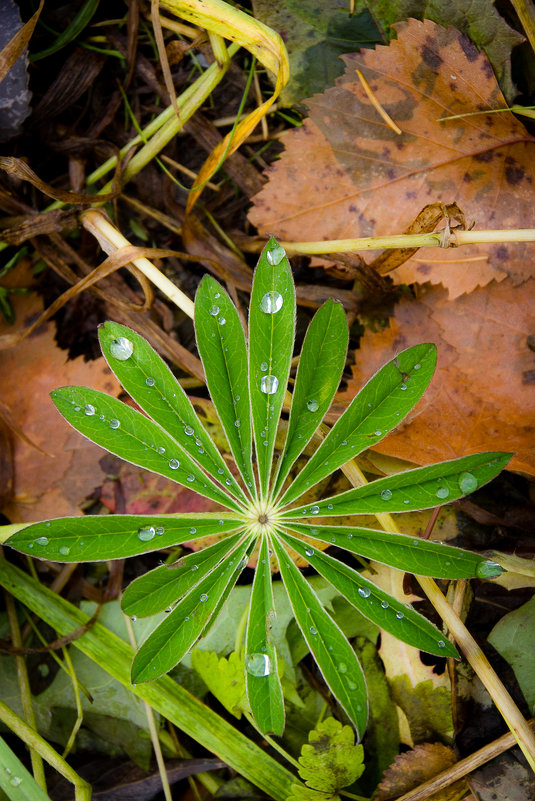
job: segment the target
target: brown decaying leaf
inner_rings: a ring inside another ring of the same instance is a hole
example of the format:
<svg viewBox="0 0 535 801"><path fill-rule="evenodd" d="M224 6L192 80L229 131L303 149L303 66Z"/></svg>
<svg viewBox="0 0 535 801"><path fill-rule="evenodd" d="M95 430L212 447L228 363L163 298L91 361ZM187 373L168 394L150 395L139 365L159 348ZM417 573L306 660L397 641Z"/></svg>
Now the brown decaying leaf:
<svg viewBox="0 0 535 801"><path fill-rule="evenodd" d="M283 136L286 151L269 171L270 181L257 197L250 218L263 234L272 233L283 239L300 241L386 235L402 233L425 205L438 201L458 203L468 219L481 229L529 227L533 222L533 180L535 157L535 141L511 112L487 114L440 122L441 117L475 111L507 108L487 57L454 28L444 29L431 22L408 21L395 26L399 38L389 45L344 57L347 69L335 87L307 101L310 115L302 127ZM393 275L401 282L443 283L452 298L509 275L516 286L532 275L529 244L474 245L443 251L424 249ZM400 137L378 116L354 70L362 71L378 101L403 131Z"/></svg>
<svg viewBox="0 0 535 801"><path fill-rule="evenodd" d="M417 746L412 750L397 756L394 762L385 772L384 777L373 797L373 801L387 801L398 797L452 766L457 761L453 749L439 743L426 743ZM466 794L466 783L462 780L438 792L428 796L429 801L460 801Z"/></svg>
<svg viewBox="0 0 535 801"><path fill-rule="evenodd" d="M382 453L423 464L449 459L484 450L503 450L516 453L508 467L535 474L535 412L533 404L533 384L535 373L535 354L528 345L535 325L535 280L527 280L521 289L515 288L510 279L476 290L452 302L447 299L445 291L435 287L421 293L419 302L404 299L397 306L388 328L379 333L365 332L353 371L354 380L349 382L345 397L349 400L373 373L402 349L428 340L438 345L438 367L429 388L407 422L389 435L376 449Z"/></svg>
<svg viewBox="0 0 535 801"><path fill-rule="evenodd" d="M103 451L74 431L63 419L50 400L49 393L52 389L69 384L88 385L113 395L119 395L119 386L102 358L85 364L82 358L67 362L65 352L59 350L54 342L54 326L48 323L14 348L0 352L0 374L10 378L2 383L2 400L9 408L15 422L32 441L51 455L41 453L18 437L14 438L14 497L2 510L12 522L29 522L66 515L77 515L81 513L79 505L103 480L104 475L99 466ZM41 311L41 302L34 296L23 296L14 298L18 318L23 326ZM0 333L7 327L0 325Z"/></svg>
<svg viewBox="0 0 535 801"><path fill-rule="evenodd" d="M3 80L25 49L32 35L38 20L44 4L44 0L40 0L39 7L33 15L0 52L0 82Z"/></svg>

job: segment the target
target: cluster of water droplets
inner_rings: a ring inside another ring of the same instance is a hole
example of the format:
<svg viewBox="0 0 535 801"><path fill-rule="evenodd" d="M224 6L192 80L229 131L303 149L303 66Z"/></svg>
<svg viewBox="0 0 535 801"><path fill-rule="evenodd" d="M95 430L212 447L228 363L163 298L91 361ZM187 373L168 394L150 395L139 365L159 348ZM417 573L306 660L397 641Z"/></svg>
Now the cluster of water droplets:
<svg viewBox="0 0 535 801"><path fill-rule="evenodd" d="M11 770L9 767L5 767L4 772L8 776L9 784L14 787L17 787L21 785L23 780L22 778L16 775L13 775Z"/></svg>

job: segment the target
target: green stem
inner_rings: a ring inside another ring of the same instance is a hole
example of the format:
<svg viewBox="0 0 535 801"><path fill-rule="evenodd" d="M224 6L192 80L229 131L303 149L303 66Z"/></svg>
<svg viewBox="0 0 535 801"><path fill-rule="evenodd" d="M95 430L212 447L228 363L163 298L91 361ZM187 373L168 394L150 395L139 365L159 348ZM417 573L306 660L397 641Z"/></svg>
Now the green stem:
<svg viewBox="0 0 535 801"><path fill-rule="evenodd" d="M25 743L30 747L32 751L37 753L60 774L74 785L76 801L91 801L91 788L71 767L41 736L2 701L0 699L0 720Z"/></svg>

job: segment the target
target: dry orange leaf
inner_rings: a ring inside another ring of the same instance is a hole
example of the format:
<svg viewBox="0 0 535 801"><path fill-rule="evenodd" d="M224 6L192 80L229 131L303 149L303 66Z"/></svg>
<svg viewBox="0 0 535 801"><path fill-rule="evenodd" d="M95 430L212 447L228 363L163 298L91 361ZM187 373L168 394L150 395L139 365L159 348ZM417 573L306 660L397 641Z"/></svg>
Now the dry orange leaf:
<svg viewBox="0 0 535 801"><path fill-rule="evenodd" d="M30 522L67 515L81 515L80 505L106 477L99 464L105 452L72 429L55 408L48 395L52 389L69 384L88 385L117 396L120 388L103 358L85 363L82 357L68 362L67 354L59 349L54 341L54 324L48 323L39 328L34 334L10 349L0 351L0 374L6 378L2 383L1 398L8 408L14 421L30 440L46 452L41 452L18 436L13 437L14 451L14 496L2 510L12 523ZM42 302L35 296L26 296L12 299L21 325L28 325L42 310ZM13 333L14 328L0 325L0 334L6 331Z"/></svg>
<svg viewBox="0 0 535 801"><path fill-rule="evenodd" d="M384 777L373 797L375 801L386 801L397 798L405 793L453 766L457 760L454 750L439 743L425 743L417 746L412 750L397 756L394 762L385 772ZM459 801L466 795L466 783L461 780L443 790L425 797L432 801Z"/></svg>
<svg viewBox="0 0 535 801"><path fill-rule="evenodd" d="M448 301L445 290L434 287L422 292L419 301L403 300L398 304L387 328L379 333L365 332L353 371L354 381L350 382L345 396L350 399L373 373L405 347L427 341L436 342L438 349L437 370L428 390L407 421L376 447L380 452L421 464L450 459L484 450L501 450L515 452L509 468L535 474L535 409L533 403L533 389L535 382L535 353L532 333L535 329L535 279L527 280L521 289L513 287L511 278L474 291L452 302Z"/></svg>
<svg viewBox="0 0 535 801"><path fill-rule="evenodd" d="M410 20L395 26L399 37L388 45L345 56L346 72L335 87L306 101L310 114L303 126L284 135L285 153L268 172L270 181L255 198L250 218L263 234L272 233L282 239L298 241L349 238L403 233L424 206L437 201L457 202L469 222L474 220L478 229L522 228L534 225L533 182L535 158L535 140L509 110L441 122L442 117L470 112L507 108L487 57L456 29L445 29L431 22ZM393 275L400 281L443 283L452 298L508 276L516 286L533 274L529 256L532 246L522 243L465 246L461 249L424 249ZM355 71L362 72L378 102L403 132L397 135L374 107Z"/></svg>

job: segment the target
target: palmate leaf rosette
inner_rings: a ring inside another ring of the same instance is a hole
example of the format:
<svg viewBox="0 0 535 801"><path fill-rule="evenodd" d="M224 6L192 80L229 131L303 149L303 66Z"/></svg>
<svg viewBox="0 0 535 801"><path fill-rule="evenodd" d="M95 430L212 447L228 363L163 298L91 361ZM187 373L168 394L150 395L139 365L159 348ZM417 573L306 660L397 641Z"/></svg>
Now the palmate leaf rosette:
<svg viewBox="0 0 535 801"><path fill-rule="evenodd" d="M330 299L315 313L304 340L292 392L284 445L277 453L276 438L293 359L296 306L294 283L284 249L272 238L262 253L253 279L248 341L237 311L224 288L209 275L202 279L195 302L195 329L207 385L228 443L229 461L219 452L174 375L141 335L111 321L100 327L100 345L110 367L139 409L134 409L105 394L82 387L64 387L51 393L54 402L67 421L86 437L125 460L155 472L221 505L220 513L147 516L115 515L56 519L26 527L10 538L7 544L29 555L61 562L106 560L138 555L196 541L195 551L137 579L124 591L123 612L141 617L167 612L139 648L132 666L132 682L149 681L169 671L209 629L252 554L257 566L242 645L247 695L254 720L264 733L283 733L284 707L280 678L282 667L271 631L276 618L271 565L276 560L296 621L326 683L361 736L368 720L365 677L352 647L295 563L299 555L368 619L414 647L442 656L458 656L455 648L425 617L374 585L351 565L353 555L381 562L397 569L440 578L486 577L500 574L501 568L476 553L413 537L345 524L350 516L428 509L461 498L497 476L511 455L488 452L399 473L332 497L302 504L301 497L333 472L384 437L407 416L427 388L435 369L436 348L426 343L403 350L368 381L292 480L292 468L316 433L336 393L346 359L348 331L342 306ZM323 551L327 544L346 551L344 562Z"/></svg>

